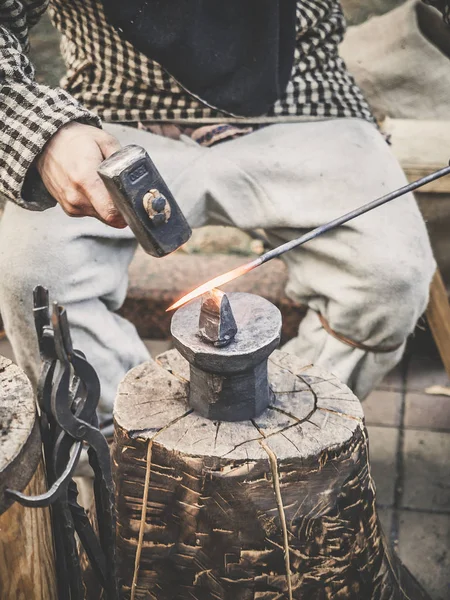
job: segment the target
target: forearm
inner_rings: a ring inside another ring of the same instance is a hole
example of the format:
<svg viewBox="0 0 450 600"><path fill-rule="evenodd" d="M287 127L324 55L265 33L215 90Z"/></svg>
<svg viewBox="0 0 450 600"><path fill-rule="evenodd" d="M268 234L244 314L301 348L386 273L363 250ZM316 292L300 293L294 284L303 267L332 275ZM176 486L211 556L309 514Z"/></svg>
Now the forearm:
<svg viewBox="0 0 450 600"><path fill-rule="evenodd" d="M38 18L36 12L26 17L13 13L9 2L0 1L0 190L0 194L26 208L34 210L42 210L55 204L50 196L36 198L32 197L33 179L38 180L38 175L34 165L36 159L49 139L64 125L72 121L78 121L100 127L99 119L82 106L64 90L51 88L35 83L34 70L24 51L27 46L27 27Z"/></svg>

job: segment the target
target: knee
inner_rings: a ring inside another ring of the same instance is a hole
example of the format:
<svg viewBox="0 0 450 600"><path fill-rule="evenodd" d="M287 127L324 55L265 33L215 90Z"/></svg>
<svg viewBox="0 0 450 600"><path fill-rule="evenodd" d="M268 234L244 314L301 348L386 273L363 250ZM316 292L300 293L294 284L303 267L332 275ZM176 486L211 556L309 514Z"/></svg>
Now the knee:
<svg viewBox="0 0 450 600"><path fill-rule="evenodd" d="M412 333L418 320L426 309L429 296L429 288L436 266L431 251L426 253L418 260L415 253L399 252L389 260L381 259L373 261L369 266L367 296L363 310L367 314L372 331L378 331L382 342L401 343Z"/></svg>

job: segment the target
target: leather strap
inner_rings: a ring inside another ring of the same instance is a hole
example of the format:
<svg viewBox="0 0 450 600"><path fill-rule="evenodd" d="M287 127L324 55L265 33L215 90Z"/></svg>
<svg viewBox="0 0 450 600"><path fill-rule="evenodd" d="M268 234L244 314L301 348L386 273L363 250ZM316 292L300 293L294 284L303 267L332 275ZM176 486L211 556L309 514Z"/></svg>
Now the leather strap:
<svg viewBox="0 0 450 600"><path fill-rule="evenodd" d="M393 352L399 349L403 345L403 341L402 343L391 346L384 347L380 346L369 346L361 342L357 342L338 332L332 329L328 322L321 313L317 312L317 314L322 325L326 332L343 343L352 347L373 353L388 353Z"/></svg>

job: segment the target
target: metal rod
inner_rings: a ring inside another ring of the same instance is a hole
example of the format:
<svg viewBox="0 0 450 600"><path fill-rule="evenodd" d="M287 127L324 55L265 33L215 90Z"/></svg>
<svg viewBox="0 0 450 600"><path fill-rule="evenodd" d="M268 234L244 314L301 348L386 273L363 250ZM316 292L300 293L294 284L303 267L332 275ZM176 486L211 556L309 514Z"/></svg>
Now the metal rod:
<svg viewBox="0 0 450 600"><path fill-rule="evenodd" d="M279 246L263 254L248 265L253 265L252 269L301 245L331 230L390 201L402 196L415 190L450 173L450 165L435 172L374 200L339 217L323 225L319 226L303 235Z"/></svg>
<svg viewBox="0 0 450 600"><path fill-rule="evenodd" d="M184 296L179 300L170 306L167 311L173 310L186 302L190 301L208 291L214 287L219 287L233 280L267 262L343 224L388 202L415 190L425 185L442 177L450 174L450 166L447 166L385 195L374 200L306 233L301 236L283 244L263 254L257 258L228 272L218 276L196 288Z"/></svg>

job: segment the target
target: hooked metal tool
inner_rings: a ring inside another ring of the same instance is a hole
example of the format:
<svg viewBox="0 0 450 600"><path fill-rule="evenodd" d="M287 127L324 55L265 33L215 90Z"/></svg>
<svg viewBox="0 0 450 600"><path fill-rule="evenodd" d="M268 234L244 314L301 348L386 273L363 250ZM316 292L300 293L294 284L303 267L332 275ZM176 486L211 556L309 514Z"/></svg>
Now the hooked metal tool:
<svg viewBox="0 0 450 600"><path fill-rule="evenodd" d="M443 168L363 205L329 222L314 229L299 237L285 243L263 254L257 258L228 272L218 276L199 286L184 296L169 307L166 311L174 310L188 302L245 274L251 271L261 265L329 231L334 229L343 224L386 203L415 190L425 185L442 177L450 174L450 165Z"/></svg>
<svg viewBox="0 0 450 600"><path fill-rule="evenodd" d="M142 247L149 254L156 257L162 257L174 251L189 240L192 231L176 201L159 172L147 153L142 147L135 145L128 145L113 154L100 165L98 172L104 183L116 207L121 213Z"/></svg>
<svg viewBox="0 0 450 600"><path fill-rule="evenodd" d="M83 353L73 348L66 311L55 302L50 315L48 291L43 286L37 286L34 291L34 316L41 358L43 362L37 393L40 410L40 426L49 486L49 491L37 496L28 496L21 492L7 489L4 494L26 506L33 507L50 506L54 538L58 594L59 600L84 600L84 595L79 556L75 537L76 533L89 559L93 571L104 590L106 600L117 600L119 596L116 575L115 546L115 525L114 492L108 443L98 427L96 410L100 394L100 385L96 372L86 359ZM72 476L79 459L83 444L87 445L89 461L94 473L94 494L98 527L98 537L95 532L84 509L77 503L78 489Z"/></svg>

